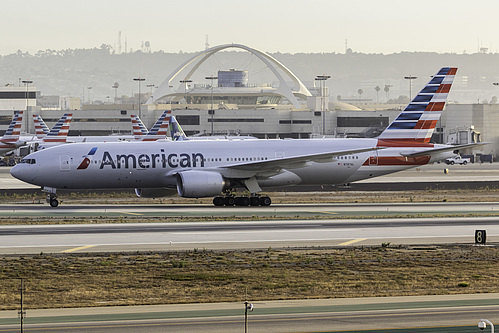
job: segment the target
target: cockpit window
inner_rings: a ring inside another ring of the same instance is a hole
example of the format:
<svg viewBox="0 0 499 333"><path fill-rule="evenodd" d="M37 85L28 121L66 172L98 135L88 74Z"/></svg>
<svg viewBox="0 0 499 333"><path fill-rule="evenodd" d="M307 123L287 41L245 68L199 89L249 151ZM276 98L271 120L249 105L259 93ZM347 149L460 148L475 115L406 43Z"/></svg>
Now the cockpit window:
<svg viewBox="0 0 499 333"><path fill-rule="evenodd" d="M36 162L36 160L34 159L25 159L27 158L23 159L19 162L22 164L22 163L27 164L35 164Z"/></svg>

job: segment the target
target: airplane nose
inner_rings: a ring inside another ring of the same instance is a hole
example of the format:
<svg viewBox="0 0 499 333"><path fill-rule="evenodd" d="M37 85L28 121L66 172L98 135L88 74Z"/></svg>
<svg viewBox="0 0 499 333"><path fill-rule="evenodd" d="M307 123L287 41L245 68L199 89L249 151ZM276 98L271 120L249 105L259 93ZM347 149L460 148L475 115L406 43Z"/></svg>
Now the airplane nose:
<svg viewBox="0 0 499 333"><path fill-rule="evenodd" d="M18 179L21 179L21 167L20 165L16 165L11 168L10 173L12 176Z"/></svg>

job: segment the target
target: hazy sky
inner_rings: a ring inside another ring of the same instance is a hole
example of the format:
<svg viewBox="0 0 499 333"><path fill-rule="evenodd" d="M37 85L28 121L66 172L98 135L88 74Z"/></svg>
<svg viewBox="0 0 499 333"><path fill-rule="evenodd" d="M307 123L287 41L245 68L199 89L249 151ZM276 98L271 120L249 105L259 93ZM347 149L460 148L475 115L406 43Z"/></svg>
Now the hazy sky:
<svg viewBox="0 0 499 333"><path fill-rule="evenodd" d="M345 52L345 39L354 51L368 53L392 53L404 51L465 52L472 53L477 52L479 46L490 48L494 52L499 51L499 0L477 0L473 1L455 0L359 0L355 1L317 0L177 0L83 0L22 0L9 2L0 13L1 40L0 45L0 55L10 54L20 50L34 54L37 50L99 47L102 43L117 47L118 31L122 32L122 49L127 38L128 51L140 49L142 42L150 41L152 51L163 50L167 52L191 52L204 50L206 34L211 46L229 43L243 44L267 52L297 53L302 52Z"/></svg>

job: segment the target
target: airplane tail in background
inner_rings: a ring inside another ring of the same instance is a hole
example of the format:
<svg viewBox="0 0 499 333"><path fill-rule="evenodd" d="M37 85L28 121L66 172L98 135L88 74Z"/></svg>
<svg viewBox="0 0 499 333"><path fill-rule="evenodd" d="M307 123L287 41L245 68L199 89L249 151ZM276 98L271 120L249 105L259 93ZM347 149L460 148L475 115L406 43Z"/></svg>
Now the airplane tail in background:
<svg viewBox="0 0 499 333"><path fill-rule="evenodd" d="M427 84L389 126L378 136L379 146L409 145L429 143L434 130L443 110L449 92L458 68L450 67L444 67L435 75L431 79Z"/></svg>
<svg viewBox="0 0 499 333"><path fill-rule="evenodd" d="M0 138L0 141L4 143L15 143L19 141L22 122L23 116L23 111L17 111L19 112L15 113L10 124L5 133L3 137Z"/></svg>
<svg viewBox="0 0 499 333"><path fill-rule="evenodd" d="M165 110L147 134L139 139L139 140L146 141L155 141L159 139L166 139L168 132L169 121L170 121L171 110Z"/></svg>
<svg viewBox="0 0 499 333"><path fill-rule="evenodd" d="M188 139L180 125L176 120L176 119L173 115L172 117L171 115L169 124L172 141L181 141L188 140Z"/></svg>
<svg viewBox="0 0 499 333"><path fill-rule="evenodd" d="M36 136L39 139L41 139L46 136L49 132L50 131L48 127L40 115L34 114L33 113L33 118L35 126Z"/></svg>
<svg viewBox="0 0 499 333"><path fill-rule="evenodd" d="M132 129L132 136L133 134L136 140L140 140L143 136L147 135L148 131L146 127L143 123L141 119L136 115L131 115Z"/></svg>
<svg viewBox="0 0 499 333"><path fill-rule="evenodd" d="M43 139L44 142L56 142L63 143L67 142L67 139L72 118L72 114L64 114L54 126Z"/></svg>

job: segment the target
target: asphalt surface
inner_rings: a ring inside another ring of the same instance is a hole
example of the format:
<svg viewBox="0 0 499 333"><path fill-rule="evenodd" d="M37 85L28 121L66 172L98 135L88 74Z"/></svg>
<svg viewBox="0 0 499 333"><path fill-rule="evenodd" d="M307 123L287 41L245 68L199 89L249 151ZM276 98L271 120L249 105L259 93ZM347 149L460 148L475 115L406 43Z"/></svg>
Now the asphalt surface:
<svg viewBox="0 0 499 333"><path fill-rule="evenodd" d="M88 205L63 206L56 210L40 205L0 205L0 216L56 216L69 218L79 216L199 216L206 214L222 216L269 216L282 214L288 218L294 215L304 216L291 221L253 222L228 221L214 224L193 223L179 224L21 226L0 226L0 253L123 251L155 249L176 250L199 248L228 248L330 245L341 246L379 244L386 242L397 244L472 243L475 229L486 229L489 242L499 242L499 229L495 213L499 208L495 203L443 204L363 205L340 205L270 206L267 210L251 208L246 210L239 208L217 211L213 207L195 206L162 207ZM493 294L409 297L255 302L255 310L249 314L249 332L384 332L469 332L478 330L477 325L481 317L499 323L499 294ZM155 307L114 307L81 309L27 310L26 332L232 332L244 330L244 307L240 303L168 305ZM336 186L334 190L393 190L453 188L499 187L499 168L494 164L477 164L464 166L431 165L345 186ZM493 215L486 218L450 218L428 219L421 218L403 219L393 217L418 212L464 212ZM9 168L0 168L0 191L5 193L39 191L37 187L24 184L12 178L8 173ZM19 332L19 321L17 311L0 311L0 332ZM293 191L325 191L333 187L292 187ZM312 216L349 217L351 220L313 220ZM384 219L354 219L357 215L373 214L384 215Z"/></svg>
<svg viewBox="0 0 499 333"><path fill-rule="evenodd" d="M260 221L247 222L239 221L209 222L112 224L97 224L0 226L0 253L9 254L68 252L99 252L165 250L185 250L197 248L216 249L274 248L285 247L316 246L379 245L383 243L400 244L432 244L457 243L474 244L475 230L486 230L488 244L499 242L499 217L469 217L467 218L417 218L353 219L304 220Z"/></svg>
<svg viewBox="0 0 499 333"><path fill-rule="evenodd" d="M359 332L363 331L376 332L468 332L478 330L477 325L480 318L486 318L494 322L499 321L499 306L497 301L499 294L480 294L476 295L455 295L335 299L274 301L254 302L254 310L248 315L248 328L250 332ZM192 304L72 309L28 310L25 326L27 332L174 332L242 332L244 328L244 306L242 302L230 303ZM0 316L0 332L18 332L19 322L16 311L1 311Z"/></svg>

